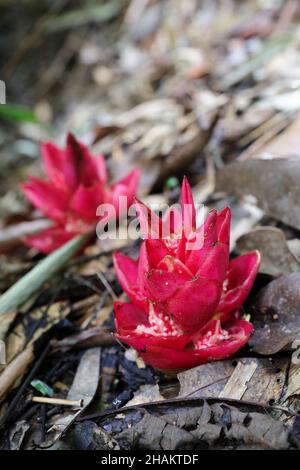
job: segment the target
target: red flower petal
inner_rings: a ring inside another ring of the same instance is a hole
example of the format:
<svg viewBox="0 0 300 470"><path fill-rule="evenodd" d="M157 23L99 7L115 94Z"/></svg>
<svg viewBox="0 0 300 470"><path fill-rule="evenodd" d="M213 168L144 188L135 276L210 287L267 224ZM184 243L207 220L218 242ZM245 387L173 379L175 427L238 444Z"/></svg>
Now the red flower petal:
<svg viewBox="0 0 300 470"><path fill-rule="evenodd" d="M125 331L134 330L140 325L149 325L148 320L148 315L140 308L130 302L124 302L118 301L114 302L115 322L117 331Z"/></svg>
<svg viewBox="0 0 300 470"><path fill-rule="evenodd" d="M258 251L254 251L238 257L230 262L226 280L224 286L226 290L221 299L218 309L219 312L226 313L239 308L245 301L253 284L259 269L260 263L260 255Z"/></svg>
<svg viewBox="0 0 300 470"><path fill-rule="evenodd" d="M142 294L139 289L138 282L138 262L126 256L119 252L118 252L113 255L114 265L115 269L120 283L123 289L135 305L143 307L144 303L144 298Z"/></svg>
<svg viewBox="0 0 300 470"><path fill-rule="evenodd" d="M95 184L94 186L88 187L81 185L77 188L70 202L70 209L77 214L81 218L84 220L93 221L97 221L97 209L100 204L104 202L105 196L104 190L102 184Z"/></svg>
<svg viewBox="0 0 300 470"><path fill-rule="evenodd" d="M137 192L140 175L140 169L135 169L122 179L118 181L111 186L112 198L112 202L119 211L119 200L120 196L127 196L127 211L133 203L136 192ZM119 215L123 215L121 214L117 211Z"/></svg>
<svg viewBox="0 0 300 470"><path fill-rule="evenodd" d="M65 214L68 209L69 199L68 193L62 189L54 186L52 182L41 180L31 176L29 181L20 185L24 193L34 206L41 210L42 213L46 215L51 219L56 220L61 220L65 218Z"/></svg>
<svg viewBox="0 0 300 470"><path fill-rule="evenodd" d="M67 142L65 150L65 155L63 169L66 181L68 186L72 192L75 190L79 183L80 179L79 173L80 169L80 165L82 158L82 153L81 148L75 137L70 133L69 133L67 137Z"/></svg>
<svg viewBox="0 0 300 470"><path fill-rule="evenodd" d="M174 204L173 206L169 207L164 213L162 217L163 235L165 237L168 235L173 234L179 231L182 227L182 214Z"/></svg>
<svg viewBox="0 0 300 470"><path fill-rule="evenodd" d="M186 282L190 280L190 276L185 273L180 274L176 272L171 272L165 271L161 269L154 269L149 272L145 281L145 292L148 297L152 300L159 302L164 302L171 297L173 297L178 290L184 286L185 286ZM171 309L172 314L174 313Z"/></svg>
<svg viewBox="0 0 300 470"><path fill-rule="evenodd" d="M103 184L107 183L107 172L105 159L103 155L100 154L93 157L90 158L92 158L92 162L94 165L96 172L99 181Z"/></svg>
<svg viewBox="0 0 300 470"><path fill-rule="evenodd" d="M177 273L177 274L186 276L186 280L191 280L193 277L193 275L189 269L179 260L170 255L167 255L158 263L157 268L172 273Z"/></svg>
<svg viewBox="0 0 300 470"><path fill-rule="evenodd" d="M65 158L63 150L59 148L50 141L42 143L41 147L41 151L44 164L47 174L49 178L56 186L60 186L65 188L67 185L66 180L64 174L64 158Z"/></svg>
<svg viewBox="0 0 300 470"><path fill-rule="evenodd" d="M107 178L104 158L100 155L93 157L88 148L83 144L77 140L73 134L69 133L67 137L67 144L65 152L64 167L64 172L67 184L74 190L79 184L87 187L92 186L97 182L105 182Z"/></svg>
<svg viewBox="0 0 300 470"><path fill-rule="evenodd" d="M229 338L218 344L204 349L198 350L185 348L181 350L150 345L146 347L146 351L140 353L141 357L149 364L156 368L164 370L174 370L187 369L209 362L227 358L233 355L243 346L247 343L251 335L253 328L251 324L242 320L237 321L227 329Z"/></svg>
<svg viewBox="0 0 300 470"><path fill-rule="evenodd" d="M65 231L62 227L52 227L34 235L29 236L24 239L24 243L29 246L35 248L41 252L47 254L57 249L76 236L79 233Z"/></svg>
<svg viewBox="0 0 300 470"><path fill-rule="evenodd" d="M222 287L219 282L212 280L197 278L184 283L184 285L170 296L165 304L165 307L168 312L171 312L178 324L188 331L198 329L210 320L214 313L218 305L220 298Z"/></svg>
<svg viewBox="0 0 300 470"><path fill-rule="evenodd" d="M182 186L181 196L182 216L182 225L186 235L190 234L192 230L196 230L196 212L192 193L191 188L187 179L184 175Z"/></svg>
<svg viewBox="0 0 300 470"><path fill-rule="evenodd" d="M150 345L157 346L163 346L182 349L187 343L191 341L191 335L177 334L179 335L161 335L150 333L151 329L147 314L141 309L131 303L121 302L114 302L115 316L115 320L117 332L116 337L128 345L133 347L139 351L142 351ZM147 334L147 328L149 331Z"/></svg>
<svg viewBox="0 0 300 470"><path fill-rule="evenodd" d="M185 334L185 335L176 336L148 335L131 332L126 334L116 334L115 336L121 341L134 348L141 353L149 347L160 347L164 349L167 348L173 348L177 350L180 350L185 347L188 342L190 342L190 335ZM143 357L143 354L140 355Z"/></svg>
<svg viewBox="0 0 300 470"><path fill-rule="evenodd" d="M159 239L147 239L143 244L145 245L145 249L147 253L147 257L149 262L149 268L155 268L161 262L163 258L170 254L170 253L166 245L163 240Z"/></svg>
<svg viewBox="0 0 300 470"><path fill-rule="evenodd" d="M231 212L230 208L226 207L219 213L217 218L217 222L218 240L222 243L229 245L230 241L230 232L231 216Z"/></svg>
<svg viewBox="0 0 300 470"><path fill-rule="evenodd" d="M160 239L162 232L162 221L156 214L141 201L135 198L135 205L137 213L140 223L141 232L144 239Z"/></svg>
<svg viewBox="0 0 300 470"><path fill-rule="evenodd" d="M217 222L217 211L213 209L208 215L203 225L198 229L196 234L191 234L190 239L185 239L182 248L184 249L185 257L185 263L193 273L196 273L203 262L203 261L215 244L217 240L218 234L216 226Z"/></svg>

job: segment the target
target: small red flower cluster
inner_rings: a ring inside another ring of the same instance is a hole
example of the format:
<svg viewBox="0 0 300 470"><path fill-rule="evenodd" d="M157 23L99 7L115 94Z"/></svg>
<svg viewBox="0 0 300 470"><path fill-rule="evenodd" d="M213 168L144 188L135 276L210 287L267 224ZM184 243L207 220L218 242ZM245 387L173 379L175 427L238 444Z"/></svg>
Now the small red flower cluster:
<svg viewBox="0 0 300 470"><path fill-rule="evenodd" d="M67 138L66 148L64 150L57 147L51 142L42 143L41 150L44 164L49 180L44 180L31 176L29 181L21 185L23 191L32 204L46 216L54 222L54 226L37 234L26 238L25 243L36 248L41 252L48 253L59 247L77 235L92 230L99 219L96 214L98 206L104 203L112 204L118 210L119 196L127 196L128 205L132 204L138 186L139 170L135 170L119 181L111 185L108 184L105 160L102 155L92 156L89 150L70 133Z"/></svg>
<svg viewBox="0 0 300 470"><path fill-rule="evenodd" d="M241 306L246 299L259 269L260 257L258 252L252 252L229 261L230 220L231 216L230 208L226 208L218 214L215 210L210 212L205 222L200 229L196 230L196 213L190 187L185 177L182 189L182 218L166 216L172 228L172 234L165 238L161 236L164 222L137 200L136 204L142 230L151 235L143 241L138 260L134 260L119 253L115 254L114 261L119 280L124 290L130 298L132 302L115 302L115 320L118 338L137 350L146 363L163 370L186 369L211 361L230 357L248 341L253 329L252 324L242 318ZM156 221L156 237L146 228L150 219ZM187 217L184 207L187 205L191 208Z"/></svg>

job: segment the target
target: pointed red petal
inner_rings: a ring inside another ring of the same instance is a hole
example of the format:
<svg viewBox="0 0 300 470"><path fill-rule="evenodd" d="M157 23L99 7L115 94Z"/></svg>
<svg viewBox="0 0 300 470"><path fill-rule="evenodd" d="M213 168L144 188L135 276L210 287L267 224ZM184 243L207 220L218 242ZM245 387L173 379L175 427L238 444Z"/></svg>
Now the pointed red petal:
<svg viewBox="0 0 300 470"><path fill-rule="evenodd" d="M211 280L216 280L222 285L224 281L228 267L229 259L229 247L221 243L217 242L213 248L207 252L206 257L202 260L202 264L201 264L196 276L202 277Z"/></svg>
<svg viewBox="0 0 300 470"><path fill-rule="evenodd" d="M165 237L175 233L179 231L182 227L182 216L181 211L175 206L177 205L172 205L174 206L169 207L164 213L162 217L163 235Z"/></svg>
<svg viewBox="0 0 300 470"><path fill-rule="evenodd" d="M122 193L132 197L132 201L130 202L133 202L133 197L137 190L138 185L140 176L140 170L136 168L123 178L117 181L117 182L112 185L112 189L115 190L119 187L122 187Z"/></svg>
<svg viewBox="0 0 300 470"><path fill-rule="evenodd" d="M260 265L260 255L258 251L254 251L238 257L229 263L229 268L224 286L225 291L218 307L218 311L224 313L229 312L238 308L243 304L247 297L257 275Z"/></svg>
<svg viewBox="0 0 300 470"><path fill-rule="evenodd" d="M117 333L115 336L121 341L134 348L140 352L145 351L149 347L161 347L164 352L166 348L173 348L179 350L185 347L190 341L190 335L186 334L183 334L179 336L162 336L148 335L134 332L130 331L131 332L124 332L121 334Z"/></svg>
<svg viewBox="0 0 300 470"><path fill-rule="evenodd" d="M142 294L144 291L144 286L145 284L146 276L150 269L150 263L148 254L148 250L145 241L141 244L139 259L138 260L138 272L137 281L138 285L137 288Z"/></svg>
<svg viewBox="0 0 300 470"><path fill-rule="evenodd" d="M63 169L66 181L71 191L74 191L78 185L80 180L80 175L79 175L82 158L82 153L80 145L73 134L69 133L67 137L67 142L65 152L64 165Z"/></svg>
<svg viewBox="0 0 300 470"><path fill-rule="evenodd" d="M70 209L76 213L83 219L89 221L97 221L97 214L96 216L98 206L102 203L105 198L105 196L103 187L100 183L93 186L87 187L81 185L76 189L70 202Z"/></svg>
<svg viewBox="0 0 300 470"><path fill-rule="evenodd" d="M116 252L113 257L115 269L120 283L123 289L135 305L143 307L144 305L144 298L141 292L137 283L138 281L138 262L124 255L120 252Z"/></svg>
<svg viewBox="0 0 300 470"><path fill-rule="evenodd" d="M86 146L78 140L76 138L73 134L69 133L67 137L67 144L65 152L65 164L64 171L66 179L70 186L73 190L80 184L87 187L95 185L100 180L102 183L102 177L106 179L105 163L102 156L94 157Z"/></svg>
<svg viewBox="0 0 300 470"><path fill-rule="evenodd" d="M77 233L65 231L62 227L52 227L34 235L24 238L24 243L29 246L35 248L39 251L47 254L57 249L73 238L77 235Z"/></svg>
<svg viewBox="0 0 300 470"><path fill-rule="evenodd" d="M63 171L64 159L64 151L59 148L50 141L42 143L41 148L41 152L46 172L50 180L57 186L61 186L67 188L67 184L64 175Z"/></svg>
<svg viewBox="0 0 300 470"><path fill-rule="evenodd" d="M159 239L162 232L162 220L149 208L141 201L135 198L135 205L138 217L140 222L141 232L144 239Z"/></svg>
<svg viewBox="0 0 300 470"><path fill-rule="evenodd" d="M26 197L30 200L33 205L39 209L52 220L60 220L65 218L65 213L68 208L69 198L69 194L61 188L54 186L52 182L42 180L31 176L28 182L21 184L21 188Z"/></svg>
<svg viewBox="0 0 300 470"><path fill-rule="evenodd" d="M105 159L103 155L101 154L93 157L92 156L92 161L95 167L96 173L100 182L104 184L107 182L107 172Z"/></svg>
<svg viewBox="0 0 300 470"><path fill-rule="evenodd" d="M190 234L192 230L196 230L196 212L192 192L187 178L184 175L182 186L181 198L182 214L182 225L186 235Z"/></svg>
<svg viewBox="0 0 300 470"><path fill-rule="evenodd" d="M229 246L230 240L230 232L231 216L231 212L230 208L226 207L218 215L217 219L217 223L218 239L220 242L225 244Z"/></svg>
<svg viewBox="0 0 300 470"><path fill-rule="evenodd" d="M208 215L204 223L198 230L194 236L192 233L188 240L187 238L184 245L185 253L185 263L192 272L196 273L201 266L205 259L207 255L214 246L217 240L218 234L216 225L218 216L216 210L212 210Z"/></svg>
<svg viewBox="0 0 300 470"><path fill-rule="evenodd" d="M170 254L170 253L166 245L162 240L158 239L149 239L145 241L145 247L147 252L149 263L149 269L157 267L161 260L166 256Z"/></svg>
<svg viewBox="0 0 300 470"><path fill-rule="evenodd" d="M118 214L122 216L122 207L119 212L119 198L122 196L127 198L127 205L126 209L128 210L133 203L135 194L136 194L138 187L140 175L140 169L135 169L124 178L118 181L111 186L112 198L112 202L117 209Z"/></svg>

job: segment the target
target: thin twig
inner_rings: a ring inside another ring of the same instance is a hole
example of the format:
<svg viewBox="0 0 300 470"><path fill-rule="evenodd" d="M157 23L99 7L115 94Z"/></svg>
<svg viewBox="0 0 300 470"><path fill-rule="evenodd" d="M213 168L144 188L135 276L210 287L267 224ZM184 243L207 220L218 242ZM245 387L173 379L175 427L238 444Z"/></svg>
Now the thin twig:
<svg viewBox="0 0 300 470"><path fill-rule="evenodd" d="M39 396L36 396L32 397L32 402L44 404L55 405L69 406L73 407L77 407L81 408L83 405L83 399L77 400L72 400L56 398L43 397Z"/></svg>
<svg viewBox="0 0 300 470"><path fill-rule="evenodd" d="M296 413L288 408L283 407L279 405L265 405L258 402L254 402L234 399L214 397L208 397L190 397L186 399L185 397L155 401L150 403L143 403L135 405L126 406L116 409L107 410L100 412L78 417L75 421L81 421L93 419L100 419L127 411L130 411L138 409L145 409L157 406L175 405L178 404L182 406L199 402L205 403L203 402L228 403L234 406L244 406L262 409L266 414L270 409L282 411L292 416L299 416L300 413Z"/></svg>
<svg viewBox="0 0 300 470"><path fill-rule="evenodd" d="M97 274L97 275L104 286L114 301L118 300L117 299L117 296L110 285L103 273L100 270Z"/></svg>

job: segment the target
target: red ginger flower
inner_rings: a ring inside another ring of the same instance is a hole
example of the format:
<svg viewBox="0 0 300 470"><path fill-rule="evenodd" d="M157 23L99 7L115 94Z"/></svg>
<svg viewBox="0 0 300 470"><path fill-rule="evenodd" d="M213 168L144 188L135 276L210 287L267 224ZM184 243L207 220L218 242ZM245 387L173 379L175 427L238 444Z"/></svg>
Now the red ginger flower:
<svg viewBox="0 0 300 470"><path fill-rule="evenodd" d="M114 260L117 275L124 290L130 298L131 302L115 302L115 320L118 338L136 349L147 363L157 368L166 370L190 368L211 361L230 357L247 342L253 330L252 325L247 321L241 319L242 311L241 306L246 299L259 269L260 257L258 252L251 252L229 262L230 216L230 209L226 208L218 214L215 210L210 212L204 224L197 231L194 203L189 185L185 177L182 190L182 219L177 221L168 214L163 222L141 203L136 202L142 230L146 231L150 216L155 220L155 228L142 244L140 255L137 261L116 252ZM169 237L162 238L161 234L166 219L171 220L172 232ZM191 208L187 216L183 209L187 204ZM198 245L190 245L191 240Z"/></svg>
<svg viewBox="0 0 300 470"><path fill-rule="evenodd" d="M25 243L45 253L49 253L62 245L75 236L91 230L99 220L96 214L97 208L100 204L109 203L115 206L117 216L119 196L127 196L128 206L132 204L139 180L139 170L134 170L124 178L111 185L107 184L107 176L105 160L102 155L92 156L87 147L77 140L73 135L69 134L67 138L66 149L60 149L51 142L42 143L41 150L44 165L48 176L48 180L44 180L34 177L30 177L29 181L21 185L23 191L32 204L40 210L45 216L54 221L54 226L38 234L26 238Z"/></svg>

